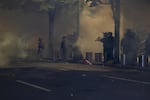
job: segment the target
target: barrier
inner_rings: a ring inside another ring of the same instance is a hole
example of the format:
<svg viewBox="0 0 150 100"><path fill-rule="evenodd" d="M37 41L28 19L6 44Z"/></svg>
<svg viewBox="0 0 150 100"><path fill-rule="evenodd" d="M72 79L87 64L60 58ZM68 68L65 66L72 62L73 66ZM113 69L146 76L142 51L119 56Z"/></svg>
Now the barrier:
<svg viewBox="0 0 150 100"><path fill-rule="evenodd" d="M85 58L91 62L93 61L93 56L92 52L86 52L86 57Z"/></svg>
<svg viewBox="0 0 150 100"><path fill-rule="evenodd" d="M102 62L102 53L95 53L95 62L99 63Z"/></svg>
<svg viewBox="0 0 150 100"><path fill-rule="evenodd" d="M141 55L137 57L137 65L140 67L144 67L148 65L148 56L144 55Z"/></svg>
<svg viewBox="0 0 150 100"><path fill-rule="evenodd" d="M123 66L130 65L134 65L132 64L136 65L137 63L137 66L142 67L144 67L148 65L148 56L144 55L144 54L139 56L134 60L136 60L135 64L133 60L132 62L134 63L131 63L131 60L129 64L128 61L129 57L124 54L122 54L121 57L121 62ZM127 59L127 57L128 57L128 58Z"/></svg>

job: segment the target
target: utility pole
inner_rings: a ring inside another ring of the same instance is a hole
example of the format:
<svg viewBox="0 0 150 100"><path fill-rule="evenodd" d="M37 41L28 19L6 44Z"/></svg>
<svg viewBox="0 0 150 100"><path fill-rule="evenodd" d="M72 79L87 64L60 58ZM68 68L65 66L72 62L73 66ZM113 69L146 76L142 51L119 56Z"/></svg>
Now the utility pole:
<svg viewBox="0 0 150 100"><path fill-rule="evenodd" d="M120 45L119 47L120 43L120 0L114 0L115 3L113 4L115 4L114 9L114 17L115 31L115 42L114 55L114 60L116 64L119 64L120 62L120 58L119 60L120 56Z"/></svg>
<svg viewBox="0 0 150 100"><path fill-rule="evenodd" d="M49 38L48 43L48 48L49 58L53 60L54 58L54 30L55 18L56 8L56 4L55 7L48 10L50 11L48 12L49 18L49 36L48 40Z"/></svg>
<svg viewBox="0 0 150 100"><path fill-rule="evenodd" d="M78 4L77 2L77 20L76 29L77 33L76 31L76 36L79 36L80 30L80 0L77 0Z"/></svg>

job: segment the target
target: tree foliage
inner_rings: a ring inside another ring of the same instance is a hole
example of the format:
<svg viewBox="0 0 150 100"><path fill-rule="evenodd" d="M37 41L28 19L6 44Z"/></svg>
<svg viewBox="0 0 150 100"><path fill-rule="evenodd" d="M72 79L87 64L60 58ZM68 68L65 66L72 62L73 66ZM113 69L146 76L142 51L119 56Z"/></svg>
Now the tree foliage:
<svg viewBox="0 0 150 100"><path fill-rule="evenodd" d="M35 11L49 11L47 10L52 9L56 7L59 8L63 6L70 5L70 4L74 4L79 0L0 0L0 9L7 9L11 10L18 9L28 10Z"/></svg>
<svg viewBox="0 0 150 100"><path fill-rule="evenodd" d="M79 0L44 0L46 1L41 1L40 10L48 11L50 9L54 9L55 8L59 9L59 8L69 5L73 5Z"/></svg>

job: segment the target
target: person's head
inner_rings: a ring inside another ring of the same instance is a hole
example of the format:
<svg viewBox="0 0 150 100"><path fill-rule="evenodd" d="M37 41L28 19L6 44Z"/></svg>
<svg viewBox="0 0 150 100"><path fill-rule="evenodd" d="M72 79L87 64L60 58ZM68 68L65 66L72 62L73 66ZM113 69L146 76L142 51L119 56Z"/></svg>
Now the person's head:
<svg viewBox="0 0 150 100"><path fill-rule="evenodd" d="M42 40L39 36L38 41L40 41L41 43Z"/></svg>
<svg viewBox="0 0 150 100"><path fill-rule="evenodd" d="M64 36L63 35L62 40L66 40L66 36Z"/></svg>
<svg viewBox="0 0 150 100"><path fill-rule="evenodd" d="M108 33L108 37L112 37L112 32L108 32L107 35Z"/></svg>
<svg viewBox="0 0 150 100"><path fill-rule="evenodd" d="M131 33L133 31L130 29L126 29L126 33Z"/></svg>
<svg viewBox="0 0 150 100"><path fill-rule="evenodd" d="M147 32L147 37L149 37L150 39L150 31L148 34Z"/></svg>
<svg viewBox="0 0 150 100"><path fill-rule="evenodd" d="M137 34L130 29L127 29L125 35L127 37L134 38L136 35Z"/></svg>
<svg viewBox="0 0 150 100"><path fill-rule="evenodd" d="M103 32L103 36L106 37L108 36L108 33L107 32Z"/></svg>

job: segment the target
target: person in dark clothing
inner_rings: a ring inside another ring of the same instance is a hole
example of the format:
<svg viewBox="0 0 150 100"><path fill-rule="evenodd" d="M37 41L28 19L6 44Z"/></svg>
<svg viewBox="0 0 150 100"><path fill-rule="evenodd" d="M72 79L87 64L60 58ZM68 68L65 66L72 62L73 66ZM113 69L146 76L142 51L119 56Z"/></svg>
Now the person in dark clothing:
<svg viewBox="0 0 150 100"><path fill-rule="evenodd" d="M148 57L150 54L150 33L148 33L147 39L145 41L145 53Z"/></svg>
<svg viewBox="0 0 150 100"><path fill-rule="evenodd" d="M129 29L126 31L124 38L121 40L121 46L122 54L125 55L125 61L127 65L135 65L136 63L137 54L138 48L138 42L137 44L138 40L136 36L136 33Z"/></svg>
<svg viewBox="0 0 150 100"><path fill-rule="evenodd" d="M104 37L101 39L100 40L103 44L103 50L104 62L105 64L108 60L108 51L107 53L108 49L107 41L108 43L107 38L107 33L103 33Z"/></svg>
<svg viewBox="0 0 150 100"><path fill-rule="evenodd" d="M63 36L62 39L60 46L61 58L62 60L66 60L66 55L67 51L66 44L66 36Z"/></svg>
<svg viewBox="0 0 150 100"><path fill-rule="evenodd" d="M114 51L113 53L114 49L114 37L112 36L112 32L108 32L107 35L108 33L107 39L108 43L107 41L108 48L108 52L107 50L108 54L107 57L109 61L112 60L113 60L113 55Z"/></svg>
<svg viewBox="0 0 150 100"><path fill-rule="evenodd" d="M141 49L139 56L138 55L139 59L139 63L142 67L149 64L148 60L150 59L148 59L150 55L150 33L148 33L146 39L145 40L141 42L140 47L140 51ZM143 56L143 60L142 58ZM143 61L144 61L144 62L143 63Z"/></svg>
<svg viewBox="0 0 150 100"><path fill-rule="evenodd" d="M44 45L41 38L39 38L38 41L38 47L36 48L38 48L37 52L40 57L42 56L43 48L44 50Z"/></svg>
<svg viewBox="0 0 150 100"><path fill-rule="evenodd" d="M101 41L103 44L103 51L104 59L104 63L106 63L111 60L113 60L113 55L114 41L114 37L112 36L112 32L104 32L103 35L104 33L104 37L102 39L98 38L97 41Z"/></svg>

